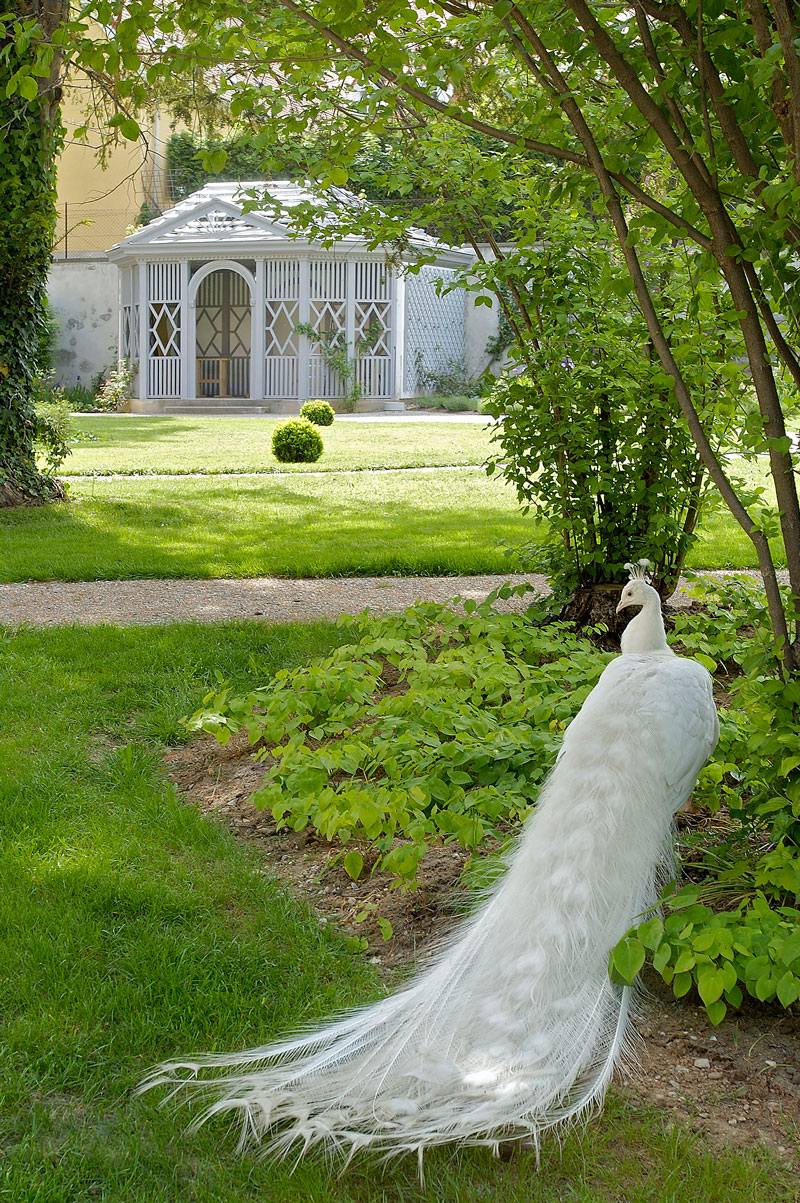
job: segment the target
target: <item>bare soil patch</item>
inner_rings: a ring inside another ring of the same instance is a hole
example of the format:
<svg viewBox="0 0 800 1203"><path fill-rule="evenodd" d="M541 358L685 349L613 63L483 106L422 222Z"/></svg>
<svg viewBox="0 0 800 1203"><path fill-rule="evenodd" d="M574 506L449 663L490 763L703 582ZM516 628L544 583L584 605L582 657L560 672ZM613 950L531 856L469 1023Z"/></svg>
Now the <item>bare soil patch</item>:
<svg viewBox="0 0 800 1203"><path fill-rule="evenodd" d="M271 815L252 806L247 799L263 777L264 768L254 763L248 740L240 734L223 749L209 736L167 753L168 771L188 803L197 806L203 815L221 821L240 838L256 846L265 870L311 907L321 923L333 923L346 932L366 941L365 954L389 984L394 983L457 919L460 895L457 883L468 854L452 844L431 850L422 864L420 890L402 894L384 874L364 872L358 884L351 881L340 862L342 848L304 832L278 831ZM676 1001L659 977L650 973L638 1028L643 1037L639 1069L621 1084L626 1097L654 1104L667 1116L689 1126L711 1144L766 1145L785 1160L800 1164L800 1017L795 1013L750 1002L713 1029L702 1007L686 999ZM376 917L388 919L394 932L385 942ZM366 909L367 918L356 921Z"/></svg>

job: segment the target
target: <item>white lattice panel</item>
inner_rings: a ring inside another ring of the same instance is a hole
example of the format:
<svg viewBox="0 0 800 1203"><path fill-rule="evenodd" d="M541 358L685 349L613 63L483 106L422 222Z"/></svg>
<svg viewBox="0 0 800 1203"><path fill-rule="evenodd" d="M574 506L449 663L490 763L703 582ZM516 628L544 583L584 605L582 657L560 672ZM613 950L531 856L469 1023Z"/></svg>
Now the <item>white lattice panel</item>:
<svg viewBox="0 0 800 1203"><path fill-rule="evenodd" d="M131 317L130 345L129 358L135 362L139 361L141 337L139 293L140 277L140 270L145 270L135 263L130 270L132 310Z"/></svg>
<svg viewBox="0 0 800 1203"><path fill-rule="evenodd" d="M148 274L148 397L180 397L181 383L181 343L180 310L181 268L180 263L152 263L147 266Z"/></svg>
<svg viewBox="0 0 800 1203"><path fill-rule="evenodd" d="M309 320L314 329L323 336L329 346L345 348L346 344L347 294L347 263L342 260L312 260L309 266ZM309 356L309 397L324 399L342 397L345 391L344 383L339 375L326 364L324 357L313 349Z"/></svg>
<svg viewBox="0 0 800 1203"><path fill-rule="evenodd" d="M355 349L358 359L358 380L362 394L367 397L390 397L393 391L392 351L394 280L388 266L379 260L355 261L354 335Z"/></svg>
<svg viewBox="0 0 800 1203"><path fill-rule="evenodd" d="M346 326L346 262L334 260L312 261L310 265L309 291L310 301L309 321L313 328L331 339L340 333L344 338Z"/></svg>
<svg viewBox="0 0 800 1203"><path fill-rule="evenodd" d="M463 362L465 351L466 295L463 289L455 289L440 296L436 290L436 281L452 282L456 275L455 270L426 265L421 268L418 274L408 276L406 288L406 349L405 388L408 393L420 392L418 377L420 366L430 372L446 368L452 361Z"/></svg>
<svg viewBox="0 0 800 1203"><path fill-rule="evenodd" d="M327 365L324 358L320 355L311 353L309 357L309 397L313 399L325 399L340 398L345 395L345 385L340 376Z"/></svg>
<svg viewBox="0 0 800 1203"><path fill-rule="evenodd" d="M133 307L129 304L123 304L121 311L121 338L120 355L124 358L130 358L132 354L132 346L133 340L132 335Z"/></svg>
<svg viewBox="0 0 800 1203"><path fill-rule="evenodd" d="M134 333L133 324L135 320L134 311L133 270L129 267L125 267L120 270L120 302L121 306L120 341L119 353L122 358L131 358L133 353Z"/></svg>
<svg viewBox="0 0 800 1203"><path fill-rule="evenodd" d="M393 396L393 367L391 358L365 357L358 362L358 379L360 390L363 396L369 398L387 398Z"/></svg>
<svg viewBox="0 0 800 1203"><path fill-rule="evenodd" d="M298 396L300 335L294 331L300 319L300 262L295 260L272 260L265 263L265 397L286 398Z"/></svg>

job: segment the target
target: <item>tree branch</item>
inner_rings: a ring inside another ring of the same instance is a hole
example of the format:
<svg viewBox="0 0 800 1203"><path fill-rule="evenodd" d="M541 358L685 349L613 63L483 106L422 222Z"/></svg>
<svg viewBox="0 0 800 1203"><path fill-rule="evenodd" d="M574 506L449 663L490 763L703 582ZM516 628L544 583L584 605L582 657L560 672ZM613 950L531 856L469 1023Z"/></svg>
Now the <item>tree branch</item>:
<svg viewBox="0 0 800 1203"><path fill-rule="evenodd" d="M510 130L505 130L481 121L441 101L415 86L392 70L382 66L358 47L318 20L294 0L277 0L278 4L292 12L347 56L358 62L369 72L387 81L413 100L457 123L509 145L574 165L586 170L592 170L584 154L551 144L539 142ZM705 250L711 250L712 240L680 215L653 197L627 176L614 171L612 177L634 200L662 217Z"/></svg>
<svg viewBox="0 0 800 1203"><path fill-rule="evenodd" d="M695 146L693 137L677 103L666 87L666 79L658 54L641 0L636 0L635 9L636 20L645 54L654 72L656 79L664 92L666 106L688 150L693 157L698 169L707 173L707 168Z"/></svg>
<svg viewBox="0 0 800 1203"><path fill-rule="evenodd" d="M785 0L770 0L784 57L788 87L788 107L787 122L791 130L791 140L786 139L792 147L793 165L793 173L796 179L800 180L800 64L796 49L796 38L798 34L797 21L793 19Z"/></svg>
<svg viewBox="0 0 800 1203"><path fill-rule="evenodd" d="M569 86L546 47L533 29L529 27L530 42L561 98L561 102L591 163L607 205L653 344L665 370L673 380L677 399L703 463L734 517L750 538L756 552L766 591L775 645L786 673L794 668L787 623L775 569L767 539L751 518L728 478L707 436L660 321L635 248L629 244L629 232L622 205L595 139ZM576 0L565 0L571 8Z"/></svg>

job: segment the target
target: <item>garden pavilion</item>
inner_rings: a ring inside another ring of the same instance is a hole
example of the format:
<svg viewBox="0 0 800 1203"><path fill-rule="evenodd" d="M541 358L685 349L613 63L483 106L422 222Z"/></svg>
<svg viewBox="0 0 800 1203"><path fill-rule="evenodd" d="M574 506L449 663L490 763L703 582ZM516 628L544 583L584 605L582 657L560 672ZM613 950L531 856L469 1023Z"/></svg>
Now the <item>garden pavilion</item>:
<svg viewBox="0 0 800 1203"><path fill-rule="evenodd" d="M408 259L421 250L434 258L415 274L404 274L382 250L368 250L363 239L345 235L332 247L290 235L291 221L260 211L243 212L237 197L247 190L266 192L289 208L314 196L290 181L248 184L210 183L110 249L107 257L118 265L120 280L120 355L137 368L132 409L138 412L234 412L241 410L293 412L309 397L342 403L348 384L332 363L332 351L342 348L356 374L361 408L380 409L422 390L429 374L465 359L466 294L461 287L441 294L438 289L474 260L471 251L441 246L421 231L410 231ZM318 340L303 332L302 327L314 329Z"/></svg>

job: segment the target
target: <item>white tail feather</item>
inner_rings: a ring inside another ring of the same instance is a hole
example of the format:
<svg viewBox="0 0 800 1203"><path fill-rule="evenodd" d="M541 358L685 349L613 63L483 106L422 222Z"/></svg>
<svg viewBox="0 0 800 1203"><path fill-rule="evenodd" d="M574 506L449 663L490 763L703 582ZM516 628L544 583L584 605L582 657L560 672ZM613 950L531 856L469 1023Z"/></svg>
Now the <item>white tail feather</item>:
<svg viewBox="0 0 800 1203"><path fill-rule="evenodd" d="M161 1084L210 1099L195 1124L223 1112L240 1112L243 1140L265 1140L278 1155L320 1143L350 1152L367 1145L396 1152L447 1142L495 1143L499 1137L529 1136L576 1118L601 1100L618 1059L625 1053L630 990L612 984L606 971L609 951L638 915L654 903L656 865L670 852L672 807L649 775L639 782L630 771L633 736L630 725L609 721L584 733L573 730L503 878L477 914L464 922L450 943L408 988L317 1030L249 1052L167 1063L153 1072L142 1089Z"/></svg>

